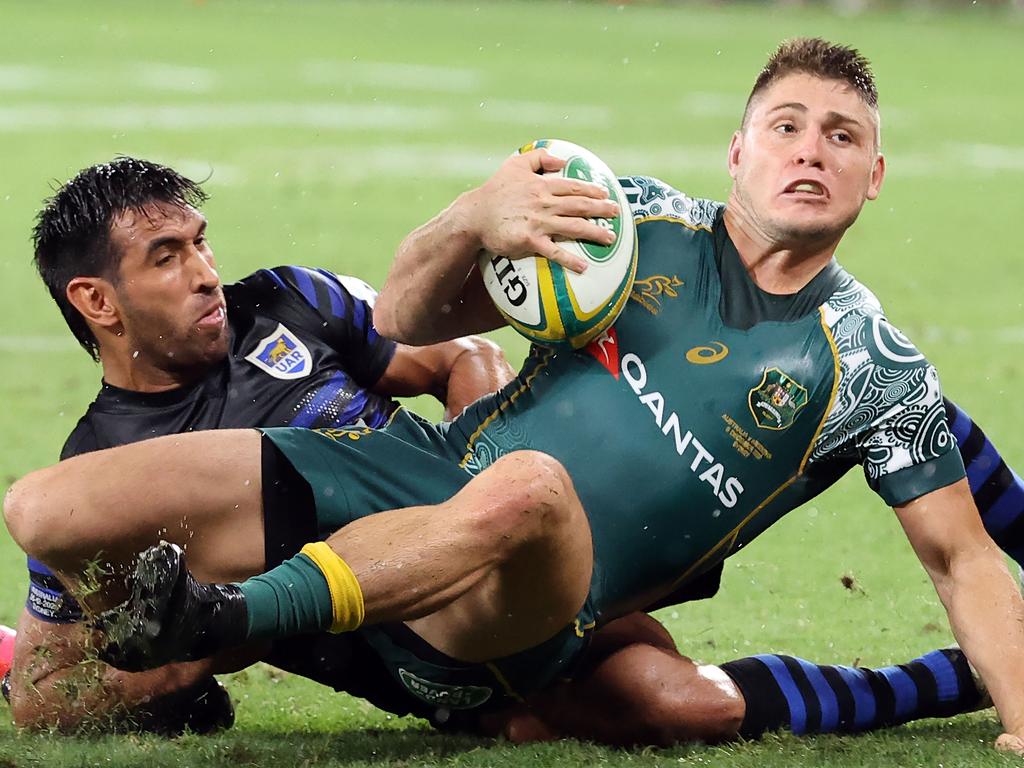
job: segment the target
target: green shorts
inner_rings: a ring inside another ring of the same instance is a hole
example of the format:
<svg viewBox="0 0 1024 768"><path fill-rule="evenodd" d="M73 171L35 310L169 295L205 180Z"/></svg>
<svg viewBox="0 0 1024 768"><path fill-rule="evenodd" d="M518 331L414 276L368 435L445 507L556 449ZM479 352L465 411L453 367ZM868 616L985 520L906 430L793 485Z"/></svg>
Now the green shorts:
<svg viewBox="0 0 1024 768"><path fill-rule="evenodd" d="M310 531L311 538L324 539L352 521L382 511L411 506L436 504L448 500L473 478L457 464L465 445L448 440L444 429L400 409L384 431L359 428L317 430L278 428L261 430L309 485L315 507L316 531ZM509 705L559 679L569 677L587 645L594 624L589 600L575 621L546 642L525 651L484 664L465 663L450 658L430 646L403 624L367 626L359 630L398 683L410 694L410 710L441 725L456 711L494 709ZM281 530L281 521L266 524L266 530Z"/></svg>

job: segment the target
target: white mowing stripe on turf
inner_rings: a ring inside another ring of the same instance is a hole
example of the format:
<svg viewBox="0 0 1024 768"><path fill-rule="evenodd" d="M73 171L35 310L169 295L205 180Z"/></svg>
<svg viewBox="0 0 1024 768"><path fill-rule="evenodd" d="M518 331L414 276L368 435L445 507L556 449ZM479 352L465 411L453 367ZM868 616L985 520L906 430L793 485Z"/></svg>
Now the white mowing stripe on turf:
<svg viewBox="0 0 1024 768"><path fill-rule="evenodd" d="M0 65L0 91L27 91L40 89L46 86L49 80L48 72L40 67L28 65Z"/></svg>
<svg viewBox="0 0 1024 768"><path fill-rule="evenodd" d="M116 131L147 129L152 130L184 131L201 129L263 127L306 127L328 129L385 129L434 128L446 124L452 117L447 110L434 107L416 107L385 104L301 103L227 103L136 106L115 105L78 107L69 105L45 104L14 106L0 106L0 131L13 132L36 131L42 129L98 129Z"/></svg>
<svg viewBox="0 0 1024 768"><path fill-rule="evenodd" d="M190 93L207 93L218 87L220 78L213 70L206 68L184 66L160 63L140 63L133 71L131 79L150 90Z"/></svg>
<svg viewBox="0 0 1024 768"><path fill-rule="evenodd" d="M603 127L611 122L613 115L612 110L608 107L585 104L557 104L542 102L486 99L479 104L478 114L481 119L497 123L544 127L549 129L567 125L575 128L584 127Z"/></svg>
<svg viewBox="0 0 1024 768"><path fill-rule="evenodd" d="M0 336L0 351L7 352L53 353L79 352L81 348L70 334L62 335L38 335L16 336Z"/></svg>
<svg viewBox="0 0 1024 768"><path fill-rule="evenodd" d="M387 62L356 61L310 61L303 64L300 69L302 78L310 84L340 86L354 85L433 92L462 93L480 90L485 83L483 73L476 69L429 65Z"/></svg>

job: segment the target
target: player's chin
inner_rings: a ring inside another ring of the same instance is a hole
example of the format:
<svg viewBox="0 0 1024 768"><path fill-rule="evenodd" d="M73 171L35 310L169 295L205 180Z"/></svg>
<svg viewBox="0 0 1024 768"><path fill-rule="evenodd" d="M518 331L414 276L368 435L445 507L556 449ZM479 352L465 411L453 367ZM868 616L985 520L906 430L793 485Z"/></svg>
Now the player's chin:
<svg viewBox="0 0 1024 768"><path fill-rule="evenodd" d="M780 221L777 228L784 241L801 242L831 241L840 238L856 217L846 217L838 218L832 215L822 215L811 212L811 215L789 216Z"/></svg>
<svg viewBox="0 0 1024 768"><path fill-rule="evenodd" d="M198 329L193 333L190 345L193 350L194 362L198 365L210 365L218 363L228 356L230 345L230 336L226 327L217 330L211 329Z"/></svg>

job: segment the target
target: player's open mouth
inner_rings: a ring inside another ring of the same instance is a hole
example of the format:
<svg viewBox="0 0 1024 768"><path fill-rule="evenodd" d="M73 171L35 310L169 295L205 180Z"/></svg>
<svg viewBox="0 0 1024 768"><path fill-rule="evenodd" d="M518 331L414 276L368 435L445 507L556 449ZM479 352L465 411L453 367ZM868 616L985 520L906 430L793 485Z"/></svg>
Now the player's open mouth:
<svg viewBox="0 0 1024 768"><path fill-rule="evenodd" d="M802 178L793 182L782 190L782 194L788 197L799 198L805 198L809 200L828 200L828 188L818 180Z"/></svg>
<svg viewBox="0 0 1024 768"><path fill-rule="evenodd" d="M197 320L197 327L217 327L223 325L226 318L225 308L223 304L219 304Z"/></svg>
<svg viewBox="0 0 1024 768"><path fill-rule="evenodd" d="M801 179L793 182L785 188L784 194L796 197L805 197L811 199L826 199L830 196L827 188L819 182L808 179Z"/></svg>

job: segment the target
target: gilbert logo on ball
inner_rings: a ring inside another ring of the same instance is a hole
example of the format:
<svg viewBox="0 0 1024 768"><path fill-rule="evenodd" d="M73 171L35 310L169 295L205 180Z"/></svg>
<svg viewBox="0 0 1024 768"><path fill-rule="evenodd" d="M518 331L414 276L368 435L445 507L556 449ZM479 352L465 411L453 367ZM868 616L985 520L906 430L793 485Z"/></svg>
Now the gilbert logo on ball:
<svg viewBox="0 0 1024 768"><path fill-rule="evenodd" d="M630 292L637 264L637 239L628 201L616 177L604 162L588 150L567 141L551 139L536 141L521 148L520 153L540 148L567 161L566 166L556 173L562 177L596 183L607 188L610 199L619 203L620 215L616 218L595 220L615 233L615 240L608 246L582 241L561 241L559 246L586 259L589 267L584 274L578 275L543 257L530 257L513 260L485 252L480 259L480 268L485 286L500 312L512 327L532 342L559 349L583 347L610 327L623 309Z"/></svg>

